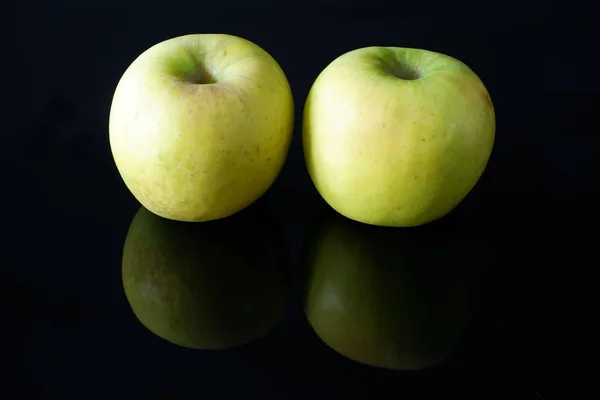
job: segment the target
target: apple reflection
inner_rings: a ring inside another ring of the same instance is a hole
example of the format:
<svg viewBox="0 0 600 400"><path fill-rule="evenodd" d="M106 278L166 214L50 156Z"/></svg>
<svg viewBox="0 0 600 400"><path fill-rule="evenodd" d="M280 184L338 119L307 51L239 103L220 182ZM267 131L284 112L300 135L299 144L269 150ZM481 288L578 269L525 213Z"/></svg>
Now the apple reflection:
<svg viewBox="0 0 600 400"><path fill-rule="evenodd" d="M413 228L385 228L363 224L347 219L329 208L310 231L305 247L303 264L303 303L307 318L314 331L326 345L349 359L372 366L398 370L419 370L439 365L450 356L460 339L469 315L470 293L470 269L468 241L461 231L441 222Z"/></svg>
<svg viewBox="0 0 600 400"><path fill-rule="evenodd" d="M134 314L145 327L158 336L174 344L195 349L223 349L242 345L264 336L276 325L284 310L287 293L285 269L286 256L285 245L277 224L264 208L254 205L233 216L221 220L199 223L180 222L161 218L142 207L134 217L125 240L122 263L122 280L126 296Z"/></svg>

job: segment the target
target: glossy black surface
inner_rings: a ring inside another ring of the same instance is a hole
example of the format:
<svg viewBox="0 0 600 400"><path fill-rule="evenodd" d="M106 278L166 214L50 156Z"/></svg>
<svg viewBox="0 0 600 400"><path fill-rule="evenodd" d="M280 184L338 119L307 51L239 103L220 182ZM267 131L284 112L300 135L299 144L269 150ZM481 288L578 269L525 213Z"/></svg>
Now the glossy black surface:
<svg viewBox="0 0 600 400"><path fill-rule="evenodd" d="M592 383L597 374L597 260L598 148L598 82L593 61L591 25L582 10L559 5L537 8L511 2L506 5L407 5L404 11L374 8L353 12L349 5L274 7L266 2L246 10L174 2L154 5L49 5L32 9L19 5L17 28L4 43L9 47L2 60L12 71L4 76L5 100L0 158L3 181L0 203L3 214L2 261L0 265L0 398L343 398L354 395L371 398L437 399L442 398L506 399L580 399L598 396ZM457 229L466 234L473 273L470 285L473 296L468 320L457 347L442 365L422 371L391 371L358 364L332 351L315 334L304 316L301 302L303 261L311 226L327 208L312 185L304 167L300 139L300 112L313 79L330 61L347 50L375 44L425 48L453 55L468 64L485 81L497 113L496 145L488 167L476 188L454 212L440 222L440 229ZM260 202L275 218L284 238L287 294L284 313L266 337L230 350L193 350L175 345L150 332L134 315L122 286L122 255L127 232L139 206L120 180L109 150L107 124L111 98L118 79L132 60L149 46L175 35L198 32L224 32L248 38L269 51L287 73L296 101L296 129L288 160L279 178Z"/></svg>

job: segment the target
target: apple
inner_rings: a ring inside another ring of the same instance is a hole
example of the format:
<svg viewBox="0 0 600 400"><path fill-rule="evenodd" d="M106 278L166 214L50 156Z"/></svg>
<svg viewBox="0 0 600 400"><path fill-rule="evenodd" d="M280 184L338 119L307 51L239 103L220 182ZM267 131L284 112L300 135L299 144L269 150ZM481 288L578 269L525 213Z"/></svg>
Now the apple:
<svg viewBox="0 0 600 400"><path fill-rule="evenodd" d="M292 94L286 76L276 61L264 49L245 39L227 34L191 34L168 39L149 48L133 61L118 82L111 105L109 121L110 146L118 171L130 191L145 208L164 218L190 222L220 219L240 211L261 197L275 181L287 157L292 137L294 110Z"/></svg>
<svg viewBox="0 0 600 400"><path fill-rule="evenodd" d="M124 246L122 262L122 281L126 297L135 316L150 332L174 344L193 349L224 349L243 345L266 335L277 323L285 308L288 289L286 270L287 254L278 225L265 211L254 205L233 216L215 221L196 223L174 221L160 217L142 207L135 216L128 231Z"/></svg>
<svg viewBox="0 0 600 400"><path fill-rule="evenodd" d="M376 367L397 370L420 370L441 364L451 355L462 337L470 312L472 289L472 258L468 235L461 230L450 226L440 227L434 223L409 230L363 224L350 220L330 209L310 230L304 251L301 286L306 317L318 337L329 347L350 360Z"/></svg>
<svg viewBox="0 0 600 400"><path fill-rule="evenodd" d="M428 223L446 215L464 199L480 178L491 154L495 135L495 112L487 89L475 73L464 63L447 55L420 49L373 46L350 51L335 59L318 75L309 92L303 111L302 136L306 166L313 182L321 196L331 207L348 218L368 224L395 227L410 227Z"/></svg>

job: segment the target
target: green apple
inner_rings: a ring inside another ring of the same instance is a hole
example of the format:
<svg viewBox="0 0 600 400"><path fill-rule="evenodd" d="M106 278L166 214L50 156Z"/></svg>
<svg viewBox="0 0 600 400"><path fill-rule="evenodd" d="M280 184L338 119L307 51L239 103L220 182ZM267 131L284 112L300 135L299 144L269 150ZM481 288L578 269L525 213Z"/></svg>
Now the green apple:
<svg viewBox="0 0 600 400"><path fill-rule="evenodd" d="M492 150L495 134L495 113L488 91L476 74L464 63L449 56L425 50L393 47L365 47L348 52L334 60L317 77L306 100L303 118L303 146L307 168L316 188L327 203L344 216L365 223L382 226L405 227L421 225L443 217L462 201L476 184L485 169Z"/></svg>
<svg viewBox="0 0 600 400"><path fill-rule="evenodd" d="M158 336L174 344L195 349L220 349L239 346L264 336L276 325L284 310L288 291L286 273L286 250L276 223L252 206L235 215L215 222L192 223L169 220L159 217L142 207L133 219L124 244L122 267L122 278L125 294L134 314L145 327Z"/></svg>
<svg viewBox="0 0 600 400"><path fill-rule="evenodd" d="M307 318L314 331L326 345L347 358L371 366L399 370L418 370L438 365L450 356L459 343L469 315L471 292L471 260L467 236L457 229L436 227L432 224L408 230L362 224L343 217L332 210L328 216L323 217L310 232L304 253L302 287L304 307Z"/></svg>
<svg viewBox="0 0 600 400"><path fill-rule="evenodd" d="M154 45L137 57L124 73L117 85L110 110L109 128L110 145L117 168L127 187L143 206L154 213L165 218L189 222L214 220L232 215L251 204L264 194L276 179L287 157L292 137L294 110L292 94L287 78L278 64L265 50L243 38L222 34L196 34L172 38Z"/></svg>

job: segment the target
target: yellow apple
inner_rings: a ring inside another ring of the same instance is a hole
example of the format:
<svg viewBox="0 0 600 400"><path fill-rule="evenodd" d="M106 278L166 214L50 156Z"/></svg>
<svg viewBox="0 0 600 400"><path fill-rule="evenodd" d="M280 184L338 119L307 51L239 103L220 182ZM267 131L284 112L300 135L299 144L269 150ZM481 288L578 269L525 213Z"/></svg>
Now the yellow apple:
<svg viewBox="0 0 600 400"><path fill-rule="evenodd" d="M134 314L145 327L158 336L176 345L197 349L220 349L239 346L264 336L276 325L285 308L287 293L286 263L287 253L275 220L254 205L233 216L215 221L193 223L168 220L154 214L142 207L132 221L124 245L122 265L122 278L125 294Z"/></svg>
<svg viewBox="0 0 600 400"><path fill-rule="evenodd" d="M143 206L159 216L180 221L206 221L227 217L250 205L266 192L278 175L287 157L293 130L293 98L287 78L278 64L265 50L243 38L222 34L195 34L168 39L151 47L134 60L118 82L111 105L109 124L111 150L117 167L127 187Z"/></svg>
<svg viewBox="0 0 600 400"><path fill-rule="evenodd" d="M417 370L437 366L449 357L458 344L468 319L471 294L472 264L467 236L457 229L436 227L432 224L409 230L363 224L348 219L330 209L329 215L321 216L309 234L303 256L302 287L304 309L310 325L326 345L351 360L376 367L399 370Z"/></svg>
<svg viewBox="0 0 600 400"><path fill-rule="evenodd" d="M375 46L353 50L337 58L322 71L313 84L305 104L303 119L303 146L307 168L317 190L326 202L344 216L367 224L397 227L417 226L443 217L461 202L476 184L485 169L492 150L495 134L495 113L488 91L476 74L464 63L447 55L420 49Z"/></svg>

